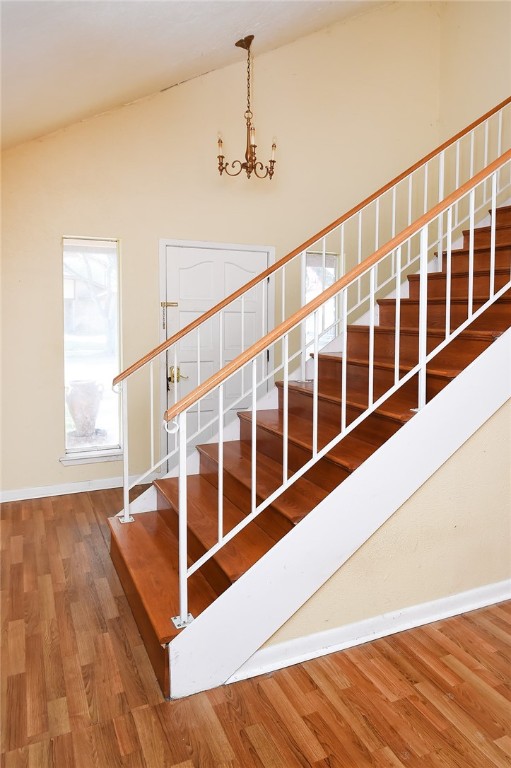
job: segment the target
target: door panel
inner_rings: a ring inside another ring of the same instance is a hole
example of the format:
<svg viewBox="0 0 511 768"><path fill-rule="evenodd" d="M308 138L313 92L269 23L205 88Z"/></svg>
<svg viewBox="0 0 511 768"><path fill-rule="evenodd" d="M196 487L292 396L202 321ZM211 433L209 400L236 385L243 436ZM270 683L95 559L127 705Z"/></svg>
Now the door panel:
<svg viewBox="0 0 511 768"><path fill-rule="evenodd" d="M254 249L237 246L177 243L166 245L166 302L177 302L177 307L169 307L166 311L166 339L171 336L267 268L269 257L269 248ZM202 325L179 343L176 350L167 353L167 376L170 366L179 366L182 378L179 383L169 384L167 408L171 406L250 346L267 331L267 319L263 314L263 308L268 306L267 300L262 300L262 291L266 289L266 284L253 288L243 300L239 299L223 311L221 321L217 315ZM224 407L238 409L246 403L240 402L251 383L250 371L232 377L224 388ZM201 400L199 409L195 406L188 421L189 434L204 426L215 414L218 401L217 392ZM217 428L203 430L196 442L206 442ZM169 436L168 450L174 450L175 436Z"/></svg>

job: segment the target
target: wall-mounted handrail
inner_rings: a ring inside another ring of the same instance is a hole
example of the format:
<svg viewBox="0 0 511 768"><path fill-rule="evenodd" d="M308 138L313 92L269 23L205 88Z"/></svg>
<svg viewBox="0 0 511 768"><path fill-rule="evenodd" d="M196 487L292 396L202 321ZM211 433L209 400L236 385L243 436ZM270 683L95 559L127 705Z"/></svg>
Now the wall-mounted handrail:
<svg viewBox="0 0 511 768"><path fill-rule="evenodd" d="M477 174L395 237L362 262L353 268L319 295L304 306L234 359L166 411L163 419L170 421L215 389L229 378L233 373L256 357L263 351L301 323L304 319L350 284L421 230L466 195L468 191L476 186L511 159L511 150L507 150L503 155Z"/></svg>
<svg viewBox="0 0 511 768"><path fill-rule="evenodd" d="M156 347L115 377L113 381L114 386L122 382L138 370L154 359L223 309L282 268L290 261L304 252L320 240L347 221L355 216L365 208L424 166L431 160L439 155L506 107L511 104L511 97L509 97L434 150L375 192L330 224L283 257L274 264L234 292L169 338Z"/></svg>

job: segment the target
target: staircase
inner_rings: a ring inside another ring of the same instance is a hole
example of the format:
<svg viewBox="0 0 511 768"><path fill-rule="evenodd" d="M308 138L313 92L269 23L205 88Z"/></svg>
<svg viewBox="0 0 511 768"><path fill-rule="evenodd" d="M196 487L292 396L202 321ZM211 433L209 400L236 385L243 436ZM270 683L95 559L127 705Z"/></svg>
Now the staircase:
<svg viewBox="0 0 511 768"><path fill-rule="evenodd" d="M323 351L316 355L318 378L317 394L312 381L278 381L279 408L258 411L254 425L252 410L239 411L240 440L224 442L220 460L218 443L199 445L200 473L187 478L188 516L188 558L194 563L218 542L218 477L222 483L224 536L250 513L253 500L252 437L257 436L256 504L266 499L282 484L284 459L291 475L312 458L316 431L318 452L339 434L339 423L352 424L367 408L371 381L374 402L395 383L396 313L399 319L398 371L400 379L417 365L419 358L420 275L408 275L409 298L397 300L388 298L377 300L378 323L371 332L369 325L349 325L346 332L347 353ZM188 610L196 618L367 459L413 416L420 396L417 373L270 504L260 515L208 560L188 581ZM176 477L155 480L158 501L156 510L135 515L132 523L124 525L119 517L110 519L112 557L164 695L170 696L168 645L179 633L170 619L179 614L179 482ZM491 227L482 227L464 234L463 248L453 250L449 261L443 253L441 272L427 274L427 351L445 339L446 322L451 331L467 320L469 293L475 310L488 301L489 296L509 283L511 263L511 206L497 208L496 217L494 270L491 263ZM428 363L426 379L426 402L432 399L511 325L511 289L506 291ZM287 452L282 446L287 433ZM341 400L341 391L346 393L344 405ZM446 305L451 309L446 319Z"/></svg>

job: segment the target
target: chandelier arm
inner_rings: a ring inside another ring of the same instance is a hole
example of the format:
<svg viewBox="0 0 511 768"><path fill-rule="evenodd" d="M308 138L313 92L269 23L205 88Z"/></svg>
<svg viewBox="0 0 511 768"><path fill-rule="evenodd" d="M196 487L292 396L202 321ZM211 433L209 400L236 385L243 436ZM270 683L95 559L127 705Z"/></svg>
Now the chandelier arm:
<svg viewBox="0 0 511 768"><path fill-rule="evenodd" d="M223 163L223 167L221 172L225 171L227 175L232 176L236 176L240 174L245 164L238 160L236 160L231 163ZM239 166L239 170L235 171L236 172L231 172L228 167L230 165L233 170L236 164L240 165Z"/></svg>
<svg viewBox="0 0 511 768"><path fill-rule="evenodd" d="M262 162L260 161L256 161L258 162L254 163L253 170L254 174L259 178L266 178L268 175L269 171L268 166L264 166ZM266 171L263 174L262 171ZM258 168L260 172L258 172Z"/></svg>

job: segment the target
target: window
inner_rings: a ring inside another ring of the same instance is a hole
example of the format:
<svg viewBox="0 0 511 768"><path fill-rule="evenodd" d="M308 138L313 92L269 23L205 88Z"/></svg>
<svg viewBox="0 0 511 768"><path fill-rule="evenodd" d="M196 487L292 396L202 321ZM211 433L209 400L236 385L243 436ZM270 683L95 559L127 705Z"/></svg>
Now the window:
<svg viewBox="0 0 511 768"><path fill-rule="evenodd" d="M306 254L305 273L304 302L307 303L320 294L338 279L338 255L330 253L325 254L309 251ZM336 325L337 315L337 303L336 298L332 298L324 304L319 314L318 334L321 347L331 341L338 333L338 329ZM305 341L307 347L314 342L314 318L311 314L306 320Z"/></svg>
<svg viewBox="0 0 511 768"><path fill-rule="evenodd" d="M107 240L64 238L63 248L64 331L65 411L65 437L66 457L62 460L99 460L120 452L120 398L112 391L112 380L120 369L119 316L119 257L118 240Z"/></svg>

